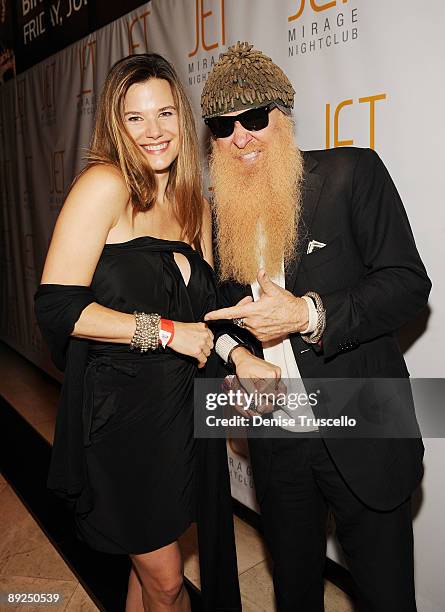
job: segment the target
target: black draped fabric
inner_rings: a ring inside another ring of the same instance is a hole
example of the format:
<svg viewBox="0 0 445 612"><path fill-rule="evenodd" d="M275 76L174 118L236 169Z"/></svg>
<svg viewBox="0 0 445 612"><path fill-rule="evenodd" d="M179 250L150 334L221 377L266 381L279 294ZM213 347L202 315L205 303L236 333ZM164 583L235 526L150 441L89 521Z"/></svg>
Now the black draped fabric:
<svg viewBox="0 0 445 612"><path fill-rule="evenodd" d="M83 380L87 362L88 350L88 342L71 337L75 324L84 308L95 300L91 287L47 284L40 286L35 296L35 308L37 320L43 335L50 348L52 358L56 366L65 373L58 409L52 456L48 478L48 487L70 502L75 503L77 512L87 512L91 506L91 502L83 450L81 409L83 401Z"/></svg>
<svg viewBox="0 0 445 612"><path fill-rule="evenodd" d="M195 361L166 348L144 354L130 351L127 345L79 340L70 336L83 309L93 301L122 312L158 312L163 317L189 322L202 320L205 313L215 307L216 296L212 270L190 246L183 243L145 237L114 245L106 245L99 261L90 287L54 285L41 285L36 294L36 315L57 366L65 371L48 485L74 504L79 535L92 546L104 552L137 554L154 550L176 539L193 519L197 521L204 610L241 610L238 582L225 440L193 440L193 381L199 374ZM174 259L174 253L182 253L190 262L191 276L187 285ZM216 375L217 358L209 360L208 369Z"/></svg>

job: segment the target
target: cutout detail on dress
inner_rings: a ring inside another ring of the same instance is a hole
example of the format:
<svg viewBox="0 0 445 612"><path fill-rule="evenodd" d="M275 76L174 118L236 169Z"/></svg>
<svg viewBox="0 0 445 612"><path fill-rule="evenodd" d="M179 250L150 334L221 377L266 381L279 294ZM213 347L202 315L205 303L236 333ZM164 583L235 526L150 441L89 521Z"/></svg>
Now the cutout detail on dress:
<svg viewBox="0 0 445 612"><path fill-rule="evenodd" d="M190 263L188 259L183 253L173 252L173 257L176 264L180 272L184 282L185 286L187 287L189 283L191 275L191 267Z"/></svg>

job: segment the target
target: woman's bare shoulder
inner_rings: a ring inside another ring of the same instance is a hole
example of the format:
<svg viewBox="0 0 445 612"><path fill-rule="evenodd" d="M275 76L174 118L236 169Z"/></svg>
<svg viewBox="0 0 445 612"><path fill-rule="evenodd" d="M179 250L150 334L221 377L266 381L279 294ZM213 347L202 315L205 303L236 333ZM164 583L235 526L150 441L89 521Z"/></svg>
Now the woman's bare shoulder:
<svg viewBox="0 0 445 612"><path fill-rule="evenodd" d="M125 196L128 200L128 189L121 171L116 167L110 164L97 163L84 170L74 184L73 189L77 187L84 189L93 188L99 196L102 194L114 194L117 196Z"/></svg>
<svg viewBox="0 0 445 612"><path fill-rule="evenodd" d="M74 208L79 212L87 212L93 209L97 212L103 210L107 217L110 215L117 220L128 203L129 197L129 193L124 179L120 171L115 167L110 164L93 164L83 171L74 183L66 200L64 207L66 209Z"/></svg>
<svg viewBox="0 0 445 612"><path fill-rule="evenodd" d="M203 214L203 224L212 226L211 225L212 221L212 211L210 201L205 197L202 198L203 202L202 210Z"/></svg>
<svg viewBox="0 0 445 612"><path fill-rule="evenodd" d="M202 235L201 244L205 260L213 267L212 239L212 219L211 206L208 200L203 196L202 219Z"/></svg>

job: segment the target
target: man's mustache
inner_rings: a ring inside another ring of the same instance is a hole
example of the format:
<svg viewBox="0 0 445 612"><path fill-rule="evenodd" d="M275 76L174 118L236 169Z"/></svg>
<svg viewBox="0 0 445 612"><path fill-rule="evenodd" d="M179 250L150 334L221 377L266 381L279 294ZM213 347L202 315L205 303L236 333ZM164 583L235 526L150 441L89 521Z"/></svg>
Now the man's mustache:
<svg viewBox="0 0 445 612"><path fill-rule="evenodd" d="M237 159L241 159L245 155L251 153L255 151L259 152L263 152L265 150L265 146L254 142L249 142L244 148L240 149L236 145L232 144L231 151L232 156Z"/></svg>

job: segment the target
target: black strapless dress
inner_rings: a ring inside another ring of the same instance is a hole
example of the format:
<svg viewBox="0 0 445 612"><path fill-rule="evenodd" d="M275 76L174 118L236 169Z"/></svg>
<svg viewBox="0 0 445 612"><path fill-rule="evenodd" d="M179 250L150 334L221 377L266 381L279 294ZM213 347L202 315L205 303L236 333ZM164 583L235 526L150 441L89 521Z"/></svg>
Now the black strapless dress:
<svg viewBox="0 0 445 612"><path fill-rule="evenodd" d="M104 552L140 554L155 550L176 540L195 518L195 441L193 435L193 382L198 373L197 360L178 354L168 347L143 354L131 351L127 345L90 342L84 382L83 429L87 473L92 495L92 510L76 518L79 535L91 546ZM204 314L216 307L216 293L212 268L186 243L147 237L141 237L124 243L105 245L94 275L91 287L98 303L121 312L131 313L135 310L159 313L162 317L184 322L201 322ZM190 263L191 275L187 286L174 259L174 252L184 254Z"/></svg>

